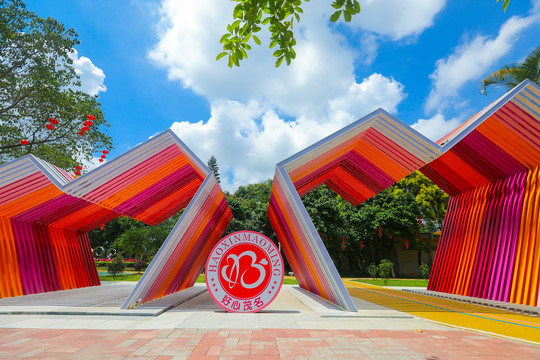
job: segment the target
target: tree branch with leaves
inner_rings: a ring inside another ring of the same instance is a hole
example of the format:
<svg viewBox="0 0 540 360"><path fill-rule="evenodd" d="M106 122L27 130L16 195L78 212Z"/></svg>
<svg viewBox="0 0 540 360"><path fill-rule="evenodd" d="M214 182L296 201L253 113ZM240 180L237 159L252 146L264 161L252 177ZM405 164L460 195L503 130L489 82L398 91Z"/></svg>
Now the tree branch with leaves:
<svg viewBox="0 0 540 360"><path fill-rule="evenodd" d="M261 41L256 34L262 30L262 26L267 26L270 33L269 49L276 49L273 54L276 59L274 66L278 67L285 61L288 66L297 55L294 49L296 42L294 31L294 22L299 23L303 12L302 5L310 0L234 0L237 4L233 11L233 22L227 26L227 31L220 40L224 51L217 55L216 60L228 56L228 67L240 66L240 61L248 58L248 51L252 48L249 43L252 38L255 45L261 45ZM353 16L361 11L360 3L356 0L336 0L330 4L336 10L329 19L333 22L337 22L342 14L345 22L350 22Z"/></svg>

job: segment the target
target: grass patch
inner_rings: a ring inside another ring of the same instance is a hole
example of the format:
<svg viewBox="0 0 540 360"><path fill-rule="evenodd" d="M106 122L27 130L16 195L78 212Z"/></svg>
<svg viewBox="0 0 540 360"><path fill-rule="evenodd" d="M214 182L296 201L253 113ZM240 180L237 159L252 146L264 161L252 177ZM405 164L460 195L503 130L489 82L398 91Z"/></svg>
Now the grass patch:
<svg viewBox="0 0 540 360"><path fill-rule="evenodd" d="M139 281L142 275L143 274L118 274L114 279L112 275L99 275L100 280L103 281Z"/></svg>
<svg viewBox="0 0 540 360"><path fill-rule="evenodd" d="M393 286L416 287L427 287L429 281L422 279L389 279L387 284L384 283L384 280L380 279L352 279L352 281L382 286Z"/></svg>

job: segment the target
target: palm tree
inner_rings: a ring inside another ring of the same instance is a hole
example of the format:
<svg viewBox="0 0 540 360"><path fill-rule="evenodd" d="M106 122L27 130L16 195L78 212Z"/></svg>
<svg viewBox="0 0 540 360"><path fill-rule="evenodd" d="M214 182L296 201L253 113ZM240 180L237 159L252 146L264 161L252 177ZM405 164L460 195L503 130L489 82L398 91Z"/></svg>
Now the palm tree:
<svg viewBox="0 0 540 360"><path fill-rule="evenodd" d="M540 85L540 46L536 46L532 51L525 59L522 63L518 63L506 65L503 66L498 70L489 75L481 81L482 88L481 92L485 95L487 94L486 89L489 85L504 86L506 90L510 90L526 79L530 80L536 84Z"/></svg>

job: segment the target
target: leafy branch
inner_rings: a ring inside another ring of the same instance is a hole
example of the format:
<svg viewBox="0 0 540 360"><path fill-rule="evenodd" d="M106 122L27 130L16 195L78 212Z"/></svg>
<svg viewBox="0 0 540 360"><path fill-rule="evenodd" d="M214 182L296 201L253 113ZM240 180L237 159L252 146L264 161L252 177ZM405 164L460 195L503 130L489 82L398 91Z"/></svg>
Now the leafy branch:
<svg viewBox="0 0 540 360"><path fill-rule="evenodd" d="M262 26L268 26L268 30L271 34L269 48L273 49L277 47L273 54L276 59L275 66L279 67L284 61L289 65L296 56L294 48L296 41L294 34L294 22L300 22L301 14L303 14L302 5L310 0L232 0L238 3L233 10L233 22L227 26L227 32L221 37L220 42L223 46L223 51L217 55L216 61L228 56L228 67L240 66L240 61L248 58L247 52L252 48L249 43L252 38L255 45L262 45L259 37L255 34L261 31ZM350 22L353 15L360 13L360 3L356 0L336 0L332 4L335 10L330 19L334 23L343 15L345 22Z"/></svg>

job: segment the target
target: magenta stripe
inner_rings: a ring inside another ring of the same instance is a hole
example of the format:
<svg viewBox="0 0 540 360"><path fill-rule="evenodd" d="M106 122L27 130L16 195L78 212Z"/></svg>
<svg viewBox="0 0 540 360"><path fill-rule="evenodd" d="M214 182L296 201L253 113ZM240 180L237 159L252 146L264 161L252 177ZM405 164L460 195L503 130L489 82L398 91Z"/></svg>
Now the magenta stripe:
<svg viewBox="0 0 540 360"><path fill-rule="evenodd" d="M177 157L182 156L182 153L176 145L172 145L132 167L128 167L126 171L119 175L111 179L99 187L84 195L83 198L96 203L100 203L125 188L128 187L143 177L154 171L163 165Z"/></svg>

